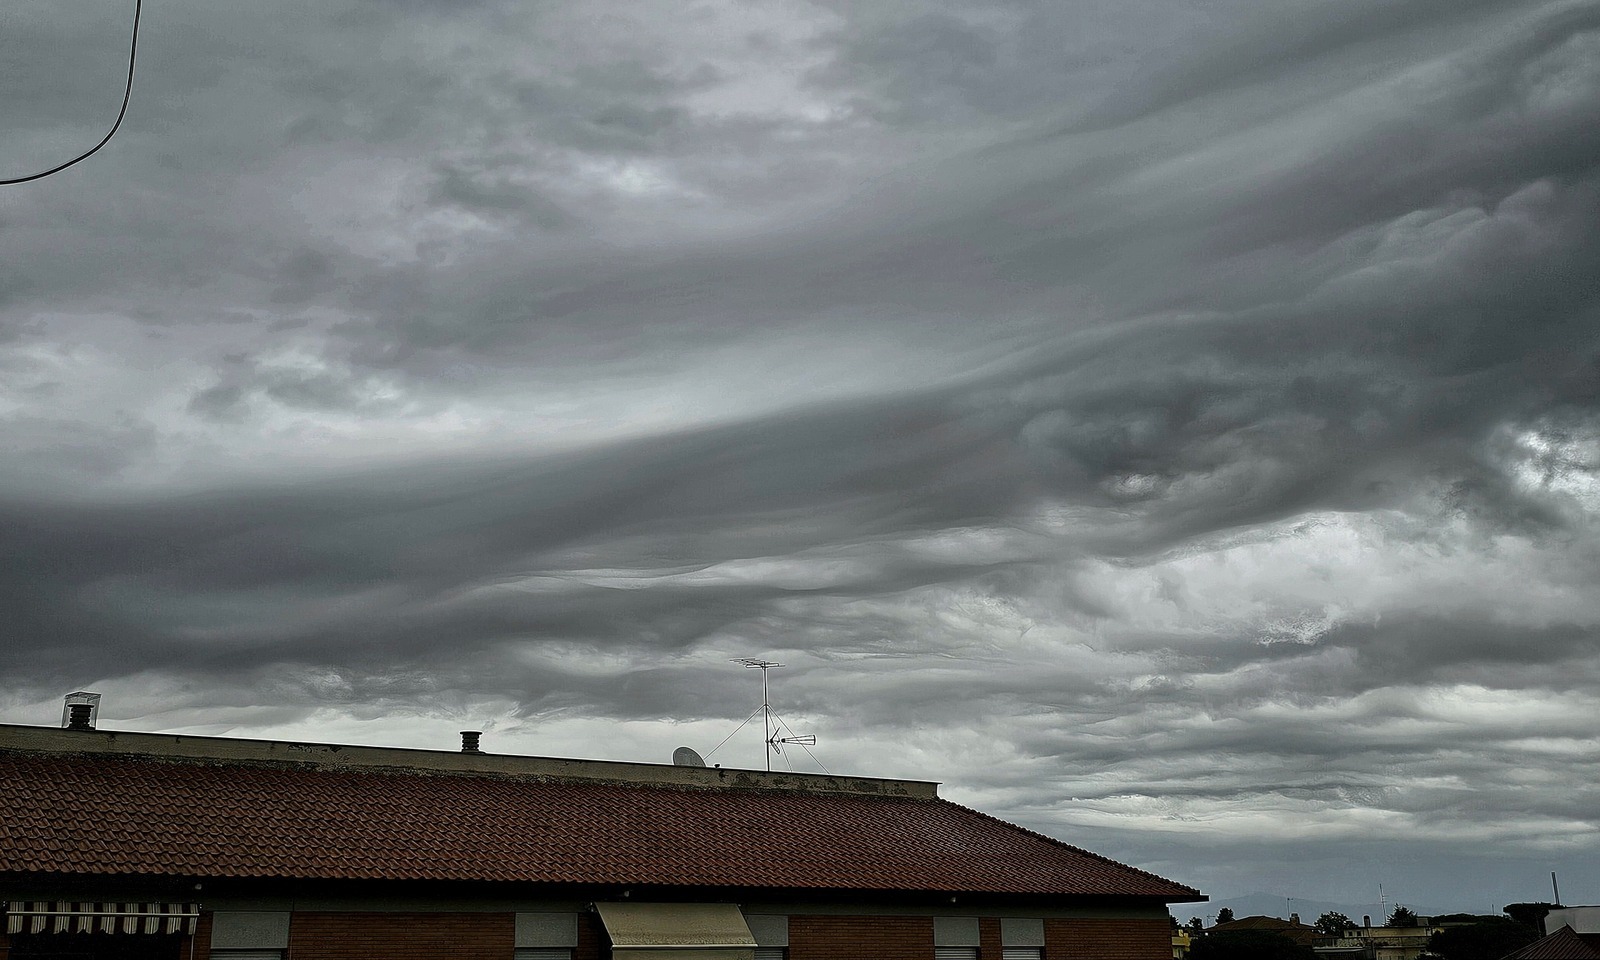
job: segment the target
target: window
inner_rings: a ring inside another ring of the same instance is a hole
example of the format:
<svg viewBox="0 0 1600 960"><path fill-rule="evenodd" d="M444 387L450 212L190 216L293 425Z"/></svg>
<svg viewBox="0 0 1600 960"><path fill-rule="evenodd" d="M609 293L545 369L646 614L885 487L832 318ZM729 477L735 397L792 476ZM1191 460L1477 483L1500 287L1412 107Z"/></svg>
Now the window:
<svg viewBox="0 0 1600 960"><path fill-rule="evenodd" d="M578 915L574 913L516 912L513 960L571 960L578 940Z"/></svg>
<svg viewBox="0 0 1600 960"><path fill-rule="evenodd" d="M1001 960L1042 960L1045 942L1044 921L1040 918L1026 918L1009 917L1000 919L1002 952Z"/></svg>
<svg viewBox="0 0 1600 960"><path fill-rule="evenodd" d="M933 920L934 960L978 960L980 939L979 919L975 917L945 917L935 916Z"/></svg>
<svg viewBox="0 0 1600 960"><path fill-rule="evenodd" d="M211 947L210 960L284 960L289 941L290 913L286 911L216 911L212 916Z"/></svg>

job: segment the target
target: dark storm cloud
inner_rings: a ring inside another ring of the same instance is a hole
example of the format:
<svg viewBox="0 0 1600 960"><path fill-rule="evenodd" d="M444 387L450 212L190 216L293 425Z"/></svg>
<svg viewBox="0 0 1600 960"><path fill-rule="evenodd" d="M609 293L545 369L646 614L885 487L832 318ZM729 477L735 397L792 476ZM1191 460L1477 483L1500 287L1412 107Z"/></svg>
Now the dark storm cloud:
<svg viewBox="0 0 1600 960"><path fill-rule="evenodd" d="M1600 640L1600 279L1600 9L1590 3L1166 4L753 5L685 12L629 3L581 17L508 5L334 4L280 12L197 9L155 20L144 116L106 162L6 199L0 224L0 584L6 717L93 682L146 725L307 736L389 717L427 723L503 710L501 735L626 743L608 727L658 723L708 748L747 712L748 679L725 658L760 652L785 660L783 709L822 729L832 765L947 780L949 794L1085 845L1237 891L1276 861L1323 861L1322 875L1352 884L1393 849L1429 858L1467 840L1506 857L1538 848L1565 865L1592 851ZM9 116L56 137L76 88ZM34 14L29 29L84 44L92 26Z"/></svg>
<svg viewBox="0 0 1600 960"><path fill-rule="evenodd" d="M846 310L889 292L926 310L936 301L948 307L929 319L944 329L963 322L963 292L982 288L992 306L1033 297L1041 284L1094 283L1098 297L1121 299L1123 310L1222 308L1230 313L1196 325L1207 338L1226 326L1270 363L1283 348L1313 351L1329 340L1352 352L1445 349L1478 353L1459 362L1487 366L1509 345L1475 334L1521 303L1495 303L1497 273L1475 273L1473 259L1518 256L1541 283L1511 295L1568 302L1530 304L1535 309L1566 315L1588 296L1590 243L1582 213L1568 219L1559 208L1592 204L1592 164L1600 121L1592 98L1533 103L1539 76L1576 68L1574 38L1593 23L1593 12L1580 10L1531 25L1457 67L1472 83L1441 88L1428 116L1410 115L1402 122L1384 112L1342 132L1333 152L1288 165L1243 153L1248 143L1225 148L1265 169L1238 187L1219 191L1209 179L1172 179L1158 206L1125 196L1126 186L1086 192L1071 180L1037 179L996 197L992 186L980 195L983 208L964 211L960 195L941 197L933 217L919 210L921 193L894 195L920 230L909 247L905 235L859 238L849 221L830 216L780 249L686 251L663 263L654 255L622 255L596 274L589 262L530 271L512 255L484 257L469 289L413 270L375 282L359 305L392 318L360 334L366 342L388 344L379 356L412 356L412 347L450 346L494 354L584 350L617 329L647 345L657 337L723 337L747 329L746 302L769 324L811 323L831 309ZM1373 247L1441 238L1509 198L1511 206L1437 266ZM1370 257L1372 272L1304 303L1281 303L1333 278L1346 258ZM1076 140L1016 151L1035 169L1068 157ZM1394 324L1391 293L1403 294L1430 316ZM1517 235L1519 218L1538 228L1546 218L1563 234L1546 238ZM1162 282L1140 285L1130 267L1160 262ZM1477 293L1424 288L1460 282L1483 286ZM1260 143L1262 151L1286 147L1280 134ZM1028 209L1020 231L1009 210ZM1003 262L975 253L1003 249ZM1256 335L1265 326L1279 332L1270 339ZM1457 309L1495 314L1458 317Z"/></svg>
<svg viewBox="0 0 1600 960"><path fill-rule="evenodd" d="M994 497L1011 479L983 462L985 440L939 418L937 407L919 403L774 418L728 428L623 444L595 453L450 467L443 465L234 493L118 503L15 504L5 513L11 606L27 629L7 654L19 671L62 656L72 663L92 644L130 669L206 664L228 670L282 658L378 668L385 659L429 658L447 636L452 656L528 635L627 645L648 632L658 647L687 645L723 623L753 615L769 597L794 591L873 593L961 575L984 561L917 556L893 541L907 530L989 519ZM714 576L707 569L751 557L751 551L789 560L794 571ZM642 566L632 549L665 541L673 545L660 567ZM830 563L848 567L841 576L805 569ZM804 553L821 546L829 550L810 565ZM902 478L924 476L914 489Z"/></svg>

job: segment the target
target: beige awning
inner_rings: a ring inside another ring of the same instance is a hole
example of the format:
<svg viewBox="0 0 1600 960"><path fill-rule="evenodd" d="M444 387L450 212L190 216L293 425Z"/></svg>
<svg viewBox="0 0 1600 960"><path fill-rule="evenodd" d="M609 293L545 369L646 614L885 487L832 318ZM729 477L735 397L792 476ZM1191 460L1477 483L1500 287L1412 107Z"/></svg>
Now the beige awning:
<svg viewBox="0 0 1600 960"><path fill-rule="evenodd" d="M6 931L9 936L24 933L60 933L153 934L194 933L199 911L198 903L47 901L9 901L6 905Z"/></svg>
<svg viewBox="0 0 1600 960"><path fill-rule="evenodd" d="M679 903L595 903L611 941L613 960L754 960L755 941L738 907L732 904Z"/></svg>

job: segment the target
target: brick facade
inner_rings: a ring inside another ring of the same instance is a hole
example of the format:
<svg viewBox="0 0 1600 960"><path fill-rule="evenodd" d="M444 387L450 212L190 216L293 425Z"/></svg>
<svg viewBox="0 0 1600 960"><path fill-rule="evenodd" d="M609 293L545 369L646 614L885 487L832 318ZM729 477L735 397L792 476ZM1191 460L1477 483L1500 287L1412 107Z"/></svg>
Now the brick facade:
<svg viewBox="0 0 1600 960"><path fill-rule="evenodd" d="M193 949L190 955L198 960L209 957L211 945L213 922L213 914L203 909L196 923L196 931L194 937Z"/></svg>
<svg viewBox="0 0 1600 960"><path fill-rule="evenodd" d="M790 960L931 960L934 952L932 918L806 916L794 915L789 918ZM1045 960L1167 960L1171 957L1170 920L1163 919L1045 919ZM980 960L1000 960L1002 948L1000 921L996 918L980 918Z"/></svg>
<svg viewBox="0 0 1600 960"><path fill-rule="evenodd" d="M932 960L934 945L932 918L927 917L855 917L791 915L789 919L789 960Z"/></svg>
<svg viewBox="0 0 1600 960"><path fill-rule="evenodd" d="M448 913L332 912L296 912L291 919L289 956L296 960L368 960L376 956L398 960L511 960L514 941L513 913L452 912ZM927 917L791 916L789 920L790 960L933 960L933 922ZM1171 956L1169 921L1150 919L1046 919L1044 960L1165 960ZM595 914L580 913L574 960L604 960L605 934ZM1000 960L1002 947L999 919L980 919L980 960ZM206 912L197 924L193 955L198 959L210 955L211 915ZM8 938L0 932L0 960L8 959Z"/></svg>
<svg viewBox="0 0 1600 960"><path fill-rule="evenodd" d="M1044 960L1170 960L1172 954L1170 921L1164 917L1160 919L1046 919Z"/></svg>
<svg viewBox="0 0 1600 960"><path fill-rule="evenodd" d="M999 918L981 918L979 931L980 939L980 947L979 960L1001 960L1002 954L1002 939L1001 924Z"/></svg>
<svg viewBox="0 0 1600 960"><path fill-rule="evenodd" d="M290 921L289 956L297 960L372 960L378 956L388 960L435 960L446 957L456 960L509 960L514 952L515 924L513 913L397 913L295 912Z"/></svg>
<svg viewBox="0 0 1600 960"><path fill-rule="evenodd" d="M598 916L591 912L580 912L578 919L578 941L574 951L573 960L602 960L606 950L606 939L603 927Z"/></svg>

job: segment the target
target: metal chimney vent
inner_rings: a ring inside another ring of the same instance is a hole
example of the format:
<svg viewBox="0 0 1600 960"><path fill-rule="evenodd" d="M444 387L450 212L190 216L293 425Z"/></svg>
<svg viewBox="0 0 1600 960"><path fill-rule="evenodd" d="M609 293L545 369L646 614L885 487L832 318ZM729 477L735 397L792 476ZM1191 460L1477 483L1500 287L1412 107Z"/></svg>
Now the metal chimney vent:
<svg viewBox="0 0 1600 960"><path fill-rule="evenodd" d="M93 729L97 726L99 706L102 698L101 694L84 691L68 693L64 699L61 723L62 728L79 729Z"/></svg>
<svg viewBox="0 0 1600 960"><path fill-rule="evenodd" d="M461 752L475 754L482 752L479 746L479 742L482 734L478 731L461 731L460 733L462 740Z"/></svg>

